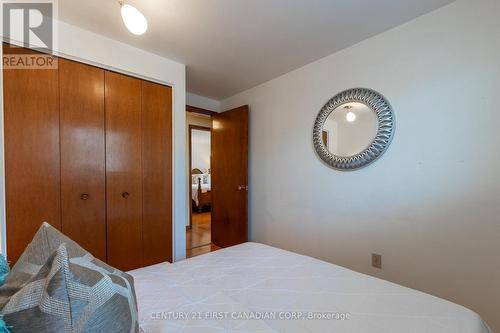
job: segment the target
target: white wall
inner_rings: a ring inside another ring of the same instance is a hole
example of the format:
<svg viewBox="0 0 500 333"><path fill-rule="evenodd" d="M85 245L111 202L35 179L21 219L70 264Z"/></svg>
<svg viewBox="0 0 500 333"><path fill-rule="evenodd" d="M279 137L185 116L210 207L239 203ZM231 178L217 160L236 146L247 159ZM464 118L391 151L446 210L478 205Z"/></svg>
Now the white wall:
<svg viewBox="0 0 500 333"><path fill-rule="evenodd" d="M221 103L220 101L209 98L191 93L188 92L186 95L186 101L187 105L189 105L201 108L212 111L219 112L220 112Z"/></svg>
<svg viewBox="0 0 500 333"><path fill-rule="evenodd" d="M185 227L187 219L186 202L187 195L185 186L186 172L186 143L185 139L186 117L185 106L186 102L185 83L185 66L181 64L99 35L81 29L60 21L58 28L59 36L57 54L72 59L153 81L168 85L173 87L173 94L174 160L173 173L174 201L173 205L174 223L174 259L179 260L185 258ZM5 198L4 193L2 189L0 201L0 211L2 239L2 248L5 252ZM2 153L1 184L0 188L4 189L3 157ZM2 128L0 147L3 149L3 126ZM3 121L3 108L1 117Z"/></svg>
<svg viewBox="0 0 500 333"><path fill-rule="evenodd" d="M500 331L500 232L500 119L498 94L500 90L500 0L460 0L455 3L231 98L222 103L223 110L245 104L250 104L250 219L251 239L316 257L445 298L476 310L495 330ZM339 172L325 166L315 154L312 143L312 128L317 113L328 99L342 90L355 87L373 88L387 97L396 112L396 131L394 140L387 153L369 167L353 172ZM380 271L370 267L370 254L382 253L384 269Z"/></svg>
<svg viewBox="0 0 500 333"><path fill-rule="evenodd" d="M191 168L194 169L196 168L200 170L204 173L208 173L210 169L211 142L211 134L209 131L199 130L192 130L192 151Z"/></svg>

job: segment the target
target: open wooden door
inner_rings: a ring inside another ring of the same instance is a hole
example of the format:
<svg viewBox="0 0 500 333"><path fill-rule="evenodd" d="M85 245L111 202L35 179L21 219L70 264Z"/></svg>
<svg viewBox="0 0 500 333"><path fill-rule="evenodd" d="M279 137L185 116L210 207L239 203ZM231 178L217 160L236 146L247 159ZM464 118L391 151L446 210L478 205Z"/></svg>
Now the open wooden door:
<svg viewBox="0 0 500 333"><path fill-rule="evenodd" d="M212 117L212 161L211 165L212 173L212 241L216 246L227 247L246 242L248 238L248 106L243 106L232 110L217 114Z"/></svg>

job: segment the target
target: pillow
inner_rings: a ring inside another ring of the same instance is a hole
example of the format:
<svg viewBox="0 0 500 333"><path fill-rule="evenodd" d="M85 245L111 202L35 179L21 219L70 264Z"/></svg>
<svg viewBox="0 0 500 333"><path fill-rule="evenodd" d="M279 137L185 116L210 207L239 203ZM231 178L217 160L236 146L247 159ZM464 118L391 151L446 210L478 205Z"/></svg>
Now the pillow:
<svg viewBox="0 0 500 333"><path fill-rule="evenodd" d="M0 333L10 333L9 326L8 328L3 320L3 316L0 315Z"/></svg>
<svg viewBox="0 0 500 333"><path fill-rule="evenodd" d="M0 287L0 312L8 326L12 326L16 331L39 332L60 332L58 331L99 333L106 332L138 332L137 305L132 277L110 266L95 258L73 241L48 224L44 223L11 271L4 286Z"/></svg>
<svg viewBox="0 0 500 333"><path fill-rule="evenodd" d="M1 253L0 255L0 286L3 285L6 279L10 269L8 263L5 258Z"/></svg>
<svg viewBox="0 0 500 333"><path fill-rule="evenodd" d="M1 287L4 283L6 279L10 269L8 263L5 258L1 253L0 256L0 285ZM0 333L10 333L9 328L8 328L3 320L3 316L1 314L0 316Z"/></svg>
<svg viewBox="0 0 500 333"><path fill-rule="evenodd" d="M37 274L33 275L22 288L11 297L2 309L2 313L6 322L17 331L22 332L73 332L71 318L71 307L68 293L69 285L69 264L65 244L62 244L55 253L50 256L47 261L40 269Z"/></svg>

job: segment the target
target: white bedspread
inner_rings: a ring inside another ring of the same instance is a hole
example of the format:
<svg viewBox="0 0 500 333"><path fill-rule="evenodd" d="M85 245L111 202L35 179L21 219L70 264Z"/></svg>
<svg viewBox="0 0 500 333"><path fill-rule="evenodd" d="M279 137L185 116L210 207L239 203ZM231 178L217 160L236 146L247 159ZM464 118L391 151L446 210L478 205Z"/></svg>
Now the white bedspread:
<svg viewBox="0 0 500 333"><path fill-rule="evenodd" d="M166 332L170 333L253 332L273 332L400 333L490 333L486 325L477 314L463 307L429 295L318 260L256 243L247 243L232 248L221 250L173 264L162 264L129 272L134 276L139 308L140 324L146 333ZM331 317L311 321L310 315ZM295 316L296 320L282 320L290 316ZM343 320L337 320L340 315L345 316Z"/></svg>

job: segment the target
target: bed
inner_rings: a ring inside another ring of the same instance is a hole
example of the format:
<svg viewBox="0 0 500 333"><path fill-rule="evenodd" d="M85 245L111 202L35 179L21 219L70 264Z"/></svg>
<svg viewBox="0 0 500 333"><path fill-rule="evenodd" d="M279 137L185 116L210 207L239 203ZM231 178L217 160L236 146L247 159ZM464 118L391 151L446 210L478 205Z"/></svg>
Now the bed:
<svg viewBox="0 0 500 333"><path fill-rule="evenodd" d="M463 307L430 295L318 260L257 243L247 243L221 250L172 264L161 264L129 272L134 277L139 309L140 326L146 333L167 332L284 332L399 333L403 332L438 333L492 333L477 314Z"/></svg>
<svg viewBox="0 0 500 333"><path fill-rule="evenodd" d="M201 170L197 169L193 169L192 172L192 200L193 206L198 212L202 211L205 206L211 206L211 188L210 175L206 174L203 174ZM205 179L207 181L202 181Z"/></svg>

